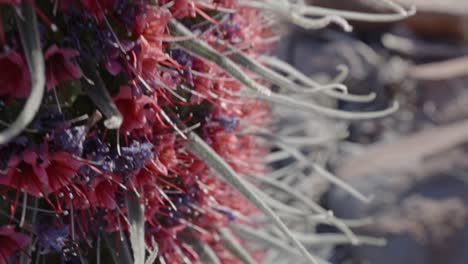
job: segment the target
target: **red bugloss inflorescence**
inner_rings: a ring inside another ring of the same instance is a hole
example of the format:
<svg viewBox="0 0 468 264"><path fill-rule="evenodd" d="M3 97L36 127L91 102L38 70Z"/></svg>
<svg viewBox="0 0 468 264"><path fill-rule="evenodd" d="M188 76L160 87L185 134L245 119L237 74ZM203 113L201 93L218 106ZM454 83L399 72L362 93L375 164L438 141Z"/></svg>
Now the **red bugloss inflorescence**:
<svg viewBox="0 0 468 264"><path fill-rule="evenodd" d="M259 22L257 10L238 7L235 0L202 1L192 0L158 1L142 0L137 1L105 0L24 1L33 6L40 20L40 35L46 75L46 93L41 107L29 129L14 140L0 147L0 187L9 198L0 203L0 211L6 208L12 219L32 206L19 206L20 199L35 199L40 212L53 212L61 220L58 228L32 222L27 224L35 228L24 230L33 238L38 237L38 249L44 252L63 251L65 246L76 245L90 248L95 247L103 232L114 232L124 236L128 229L126 201L136 197L144 205L145 239L148 248L159 247L159 260L168 263L184 263L186 259L197 263L199 254L188 241L196 239L210 245L223 263L241 263L223 245L217 230L233 221L242 221L237 215L253 215L257 211L240 193L218 178L215 172L186 148L184 133L194 131L203 139L241 175L262 174L264 169L261 158L267 151L254 135L242 132L248 128L262 128L268 123L269 105L258 100L240 97L236 94L243 85L217 65L193 54L177 45L184 37L174 36L167 27L172 19L178 19L198 38L221 52L226 51L223 42L254 56L268 48L270 44L262 40L270 35L270 30ZM12 27L20 1L0 1L0 11L7 15L0 17L0 35L4 37L0 45L0 96L3 107L0 111L0 119L9 123L30 91L31 77L16 27ZM103 89L124 120L118 130L108 130L95 112L102 110L88 95L88 89ZM4 263L29 242L26 235L14 232L9 224L0 227L0 263ZM221 8L235 12L222 12ZM74 258L73 254L64 257Z"/></svg>

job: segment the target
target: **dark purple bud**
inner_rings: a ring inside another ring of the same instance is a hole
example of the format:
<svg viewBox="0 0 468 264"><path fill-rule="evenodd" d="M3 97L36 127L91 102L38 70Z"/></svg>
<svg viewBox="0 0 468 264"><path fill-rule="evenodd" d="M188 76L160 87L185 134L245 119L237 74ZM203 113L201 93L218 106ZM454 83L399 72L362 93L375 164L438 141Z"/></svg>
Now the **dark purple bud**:
<svg viewBox="0 0 468 264"><path fill-rule="evenodd" d="M65 116L55 107L51 107L46 110L41 112L37 115L35 119L32 123L31 126L33 129L41 131L46 130L52 130L54 129L63 127L65 124Z"/></svg>
<svg viewBox="0 0 468 264"><path fill-rule="evenodd" d="M108 146L101 141L97 136L94 136L89 138L84 141L83 150L83 156L91 158L97 156L104 156L108 155L110 150Z"/></svg>
<svg viewBox="0 0 468 264"><path fill-rule="evenodd" d="M88 159L93 161L96 167L105 172L113 172L115 169L115 160L111 154L110 149L105 143L103 143L96 135L85 140L83 146L83 156ZM92 175L87 175L90 176Z"/></svg>
<svg viewBox="0 0 468 264"><path fill-rule="evenodd" d="M172 49L170 53L172 57L173 58L180 64L186 66L184 65L188 65L191 66L192 62L192 57L186 52L180 49L174 49L173 51Z"/></svg>
<svg viewBox="0 0 468 264"><path fill-rule="evenodd" d="M239 122L239 120L234 116L228 117L230 116L220 116L217 120L220 124L227 132L231 132L238 126Z"/></svg>
<svg viewBox="0 0 468 264"><path fill-rule="evenodd" d="M143 143L138 142L134 141L130 146L121 148L121 155L117 156L115 160L116 160L115 165L115 171L123 175L127 175L132 172L134 172L139 169L143 167L147 161L153 158L153 145L147 142Z"/></svg>
<svg viewBox="0 0 468 264"><path fill-rule="evenodd" d="M193 196L192 198L189 194L183 193L179 194L172 194L171 197L170 195L172 202L178 206L185 206L189 204L189 203L193 203Z"/></svg>

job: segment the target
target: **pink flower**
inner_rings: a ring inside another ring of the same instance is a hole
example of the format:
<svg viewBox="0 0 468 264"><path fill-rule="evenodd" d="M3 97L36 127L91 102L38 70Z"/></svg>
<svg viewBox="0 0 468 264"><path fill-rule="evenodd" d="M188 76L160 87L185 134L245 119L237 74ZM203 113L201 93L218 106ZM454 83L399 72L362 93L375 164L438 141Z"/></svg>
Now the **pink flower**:
<svg viewBox="0 0 468 264"><path fill-rule="evenodd" d="M170 10L174 12L173 13L174 17L179 18L188 17L186 16L195 17L196 15L196 11L195 2L192 0L175 0L173 5Z"/></svg>
<svg viewBox="0 0 468 264"><path fill-rule="evenodd" d="M16 251L21 250L30 242L30 238L22 233L18 233L14 231L14 226L10 225L0 226L0 264L5 264L10 263L10 257L14 256ZM13 262L16 263L18 262Z"/></svg>
<svg viewBox="0 0 468 264"><path fill-rule="evenodd" d="M150 165L154 165L154 169L163 175L168 175L169 171L174 170L178 162L177 154L175 148L175 136L172 135L168 136L162 137L160 141L154 147L155 151L155 155L154 162Z"/></svg>
<svg viewBox="0 0 468 264"><path fill-rule="evenodd" d="M121 130L128 132L135 130L146 130L142 131L146 134L147 130L150 130L151 125L154 121L155 117L158 113L158 108L156 98L155 96L138 95L134 95L131 87L125 86L120 88L119 93L115 96L114 100L117 106L123 117L123 123L121 127Z"/></svg>
<svg viewBox="0 0 468 264"><path fill-rule="evenodd" d="M143 36L152 44L161 47L162 45L162 38L166 29L167 24L172 17L171 13L165 9L153 8L149 7L147 10L140 15L137 16L133 27L133 32L138 36Z"/></svg>
<svg viewBox="0 0 468 264"><path fill-rule="evenodd" d="M154 78L155 73L160 69L159 63L167 59L168 57L163 51L161 46L155 45L149 42L145 37L141 36L138 40L141 50L138 54L137 61L137 73L141 74L142 77L147 80Z"/></svg>
<svg viewBox="0 0 468 264"><path fill-rule="evenodd" d="M79 66L78 66L71 60L76 57L79 56L79 52L73 49L65 48L60 48L55 45L51 45L45 53L46 72L47 82L47 87L49 90L55 87L61 83L66 81L78 79L82 76L82 72Z"/></svg>
<svg viewBox="0 0 468 264"><path fill-rule="evenodd" d="M27 66L25 61L23 57L20 53L13 51L8 51L0 55L0 81L1 85L0 92L0 96L10 96L16 98L22 98L27 97L30 93L30 74Z"/></svg>

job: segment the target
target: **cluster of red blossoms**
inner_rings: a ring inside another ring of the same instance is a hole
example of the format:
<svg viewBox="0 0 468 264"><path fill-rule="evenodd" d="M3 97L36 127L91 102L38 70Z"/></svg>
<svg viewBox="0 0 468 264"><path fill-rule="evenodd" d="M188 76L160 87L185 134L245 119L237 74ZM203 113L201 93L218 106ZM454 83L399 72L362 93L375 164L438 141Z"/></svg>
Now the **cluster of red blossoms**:
<svg viewBox="0 0 468 264"><path fill-rule="evenodd" d="M174 18L191 30L195 36L229 56L222 43L226 43L253 56L269 48L265 41L272 33L259 21L259 11L239 6L236 0L22 0L0 0L0 117L2 127L12 123L31 92L31 75L16 24L21 17L20 6L26 4L33 7L39 22L39 32L45 66L46 90L40 109L32 123L16 138L0 147L0 189L3 198L0 202L0 263L15 263L21 257L46 259L46 263L59 259L69 261L95 256L109 234L116 234L116 242L128 237L128 199L134 199L144 205L145 239L148 250L160 248L156 263L182 263L199 261L199 254L192 242L200 241L212 248L222 263L240 263L223 245L217 230L233 221L243 221L241 216L257 213L254 207L234 189L216 177L214 171L185 147L184 132L193 131L203 139L241 175L260 174L264 169L259 157L265 154L265 149L252 134L242 132L247 128L265 126L269 116L269 107L263 102L236 96L242 85L215 64L198 57L176 44L185 38L172 34L167 24ZM99 106L88 90L103 88L124 119L118 130L106 129Z"/></svg>

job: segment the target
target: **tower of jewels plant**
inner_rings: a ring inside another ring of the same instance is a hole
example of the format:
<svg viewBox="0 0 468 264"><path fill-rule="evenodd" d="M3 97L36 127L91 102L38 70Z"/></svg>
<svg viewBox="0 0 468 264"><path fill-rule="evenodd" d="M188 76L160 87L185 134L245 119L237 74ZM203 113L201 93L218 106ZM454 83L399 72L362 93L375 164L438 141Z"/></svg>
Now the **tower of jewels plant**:
<svg viewBox="0 0 468 264"><path fill-rule="evenodd" d="M0 217L0 263L255 263L264 261L269 250L278 250L312 263L322 261L309 249L308 238L300 235L292 221L305 222L309 214L313 219L337 226L352 243L366 242L351 232L345 222L336 218L285 183L278 168L263 162L266 155L274 161L292 158L300 160L300 171L315 170L355 194L357 198L366 199L315 163L306 168L300 148L290 147L270 125L275 119L272 109L277 105L314 115L327 115L335 118L354 119L381 117L396 110L396 105L378 112L350 113L320 106L313 98L323 96L344 100L365 101L373 97L346 94L346 87L337 82L321 85L282 61L267 55L279 40L277 24L289 21L309 29L317 29L332 23L346 30L352 29L346 20L389 21L403 18L413 13L385 0L393 13L376 15L319 8L298 1L274 0L0 0ZM272 196L271 190L283 193L287 198ZM292 198L300 203L296 208L287 203ZM260 246L246 246L249 241L259 242ZM300 212L295 219L288 213ZM275 159L270 157L273 150L277 150Z"/></svg>

